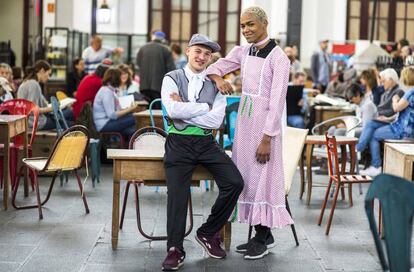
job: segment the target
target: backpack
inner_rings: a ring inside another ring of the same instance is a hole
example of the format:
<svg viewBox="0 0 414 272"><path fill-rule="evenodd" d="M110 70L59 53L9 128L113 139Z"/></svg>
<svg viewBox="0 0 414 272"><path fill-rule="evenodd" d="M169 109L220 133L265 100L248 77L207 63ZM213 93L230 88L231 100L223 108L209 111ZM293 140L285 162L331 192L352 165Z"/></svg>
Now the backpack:
<svg viewBox="0 0 414 272"><path fill-rule="evenodd" d="M86 102L82 107L75 124L82 125L88 128L90 137L94 139L100 139L100 135L98 132L94 123L93 116L92 106L91 102Z"/></svg>

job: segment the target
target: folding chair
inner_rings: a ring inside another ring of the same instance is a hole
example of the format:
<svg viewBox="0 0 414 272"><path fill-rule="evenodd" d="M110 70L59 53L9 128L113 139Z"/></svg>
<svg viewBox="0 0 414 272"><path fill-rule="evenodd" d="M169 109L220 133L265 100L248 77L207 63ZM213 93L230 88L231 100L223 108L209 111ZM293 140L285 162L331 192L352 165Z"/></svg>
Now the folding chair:
<svg viewBox="0 0 414 272"><path fill-rule="evenodd" d="M305 142L308 131L307 129L301 129L290 127L286 127L283 136L282 152L285 184L285 201L286 209L292 217L288 201L288 197L295 172L296 172L298 163L300 159ZM295 226L296 225L292 224L291 229L295 240L296 246L299 246L299 242L297 236ZM249 226L249 236L248 240L250 240L253 226Z"/></svg>
<svg viewBox="0 0 414 272"><path fill-rule="evenodd" d="M20 169L18 178L12 194L12 205L17 209L23 209L38 208L39 214L39 219L43 219L42 207L49 200L53 187L55 179L57 175L67 171L73 171L76 177L87 214L89 210L82 183L78 174L77 170L82 168L85 158L89 141L89 134L87 129L83 126L76 125L66 130L57 140L51 153L48 158L26 158L22 160L24 164ZM33 205L21 206L16 205L16 197L22 172L26 166L34 172L34 181L37 200L37 204ZM39 185L37 177L39 173L53 173L52 179L46 198L42 201L40 197Z"/></svg>

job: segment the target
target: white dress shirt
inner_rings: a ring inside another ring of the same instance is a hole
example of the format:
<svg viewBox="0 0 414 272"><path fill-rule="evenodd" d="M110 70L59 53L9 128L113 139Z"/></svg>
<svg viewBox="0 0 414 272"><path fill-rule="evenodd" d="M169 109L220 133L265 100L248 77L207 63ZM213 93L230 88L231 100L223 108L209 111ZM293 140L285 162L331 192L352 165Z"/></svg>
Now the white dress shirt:
<svg viewBox="0 0 414 272"><path fill-rule="evenodd" d="M206 75L206 71L199 73L195 73L189 69L188 64L184 69L185 75L189 81L188 88L188 98L189 102L181 102L173 101L170 96L171 94L175 93L179 94L178 87L174 80L168 76L165 76L163 80L161 91L162 102L170 118L175 119L180 119L186 123L192 125L207 129L215 129L219 128L223 121L225 115L226 101L225 97L219 93L217 94L211 109L207 103L199 103L195 102L198 98L200 92L204 81L211 81Z"/></svg>

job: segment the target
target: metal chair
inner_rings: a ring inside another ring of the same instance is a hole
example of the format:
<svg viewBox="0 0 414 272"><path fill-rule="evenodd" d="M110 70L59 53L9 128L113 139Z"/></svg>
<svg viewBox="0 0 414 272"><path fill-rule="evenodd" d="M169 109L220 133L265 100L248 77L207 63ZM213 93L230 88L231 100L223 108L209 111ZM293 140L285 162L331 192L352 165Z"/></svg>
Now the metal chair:
<svg viewBox="0 0 414 272"><path fill-rule="evenodd" d="M322 131L326 132L323 129L331 125L339 123L344 123L346 130L345 136L350 137L355 137L356 128L360 126L362 122L361 118L354 116L342 116L329 119L317 124L313 127L311 131L312 135L324 135L322 134L318 134ZM327 152L325 146L321 147L315 147L313 150L313 157L327 158ZM356 173L359 174L359 165L357 162L356 167ZM362 195L362 187L363 186L359 185L359 191ZM333 195L334 189L331 193L331 198ZM344 199L344 194L342 191L342 196Z"/></svg>
<svg viewBox="0 0 414 272"><path fill-rule="evenodd" d="M151 150L156 149L164 148L165 140L167 136L166 132L160 128L156 127L144 127L134 133L129 143L129 149ZM156 181L132 180L127 182L125 190L124 197L121 214L120 225L120 229L122 229L124 220L125 213L128 197L129 192L129 188L132 184L135 189L136 210L137 222L137 226L140 233L146 238L152 240L166 240L168 236L155 236L148 234L143 230L141 220L141 216L139 196L139 186L137 185L144 184L150 186L156 186L160 183ZM193 215L191 197L190 193L189 202L190 225L185 235L186 236L190 234L192 230L193 226Z"/></svg>
<svg viewBox="0 0 414 272"><path fill-rule="evenodd" d="M373 179L369 176L359 175L342 175L339 166L339 162L338 155L337 144L335 136L330 136L326 134L326 142L328 162L329 176L329 183L327 187L323 204L321 210L318 222L319 227L321 225L329 194L332 184L335 184L335 192L330 214L327 225L325 234L329 236L329 233L334 213L336 206L339 190L344 187L345 184L348 184L349 193L350 197L352 194L352 184L370 183ZM350 199L350 203L352 207L352 196Z"/></svg>
<svg viewBox="0 0 414 272"><path fill-rule="evenodd" d="M29 119L33 114L33 120L31 134L30 138L27 144L28 152L28 157L32 157L32 148L34 140L36 136L36 132L38 124L39 113L39 109L37 105L32 102L28 100L22 99L15 99L6 101L0 104L0 114L20 115L24 115ZM14 137L10 150L10 174L11 178L12 186L14 186L18 167L18 151L23 150L23 146L24 140L22 136ZM0 180L2 185L3 181L2 168L3 164L1 158L0 163ZM34 186L33 181L33 177L31 173L32 183L32 187ZM4 148L1 144L0 149Z"/></svg>
<svg viewBox="0 0 414 272"><path fill-rule="evenodd" d="M411 249L412 227L414 211L414 187L413 183L402 178L386 174L381 174L375 178L369 188L365 198L365 209L381 265L384 271L391 271L406 272L410 271L411 265ZM383 229L385 233L385 243L387 251L388 263L386 262L383 250L383 245L380 240L374 216L374 211L373 207L375 198L379 200L382 213Z"/></svg>
<svg viewBox="0 0 414 272"><path fill-rule="evenodd" d="M77 170L82 168L85 160L89 138L89 133L86 127L77 125L66 130L57 140L51 153L48 158L26 158L22 160L24 164L20 169L18 178L12 194L12 205L17 209L23 209L38 208L39 215L39 219L43 219L42 207L49 200L53 187L56 176L62 172L73 171L76 177L87 214L89 210L82 183L78 174ZM32 205L20 206L16 205L16 197L19 186L20 176L25 167L27 167L35 173L34 178L35 188L37 200L37 204ZM40 193L38 179L37 177L38 173L49 173L53 174L52 179L46 198L42 201L40 197Z"/></svg>

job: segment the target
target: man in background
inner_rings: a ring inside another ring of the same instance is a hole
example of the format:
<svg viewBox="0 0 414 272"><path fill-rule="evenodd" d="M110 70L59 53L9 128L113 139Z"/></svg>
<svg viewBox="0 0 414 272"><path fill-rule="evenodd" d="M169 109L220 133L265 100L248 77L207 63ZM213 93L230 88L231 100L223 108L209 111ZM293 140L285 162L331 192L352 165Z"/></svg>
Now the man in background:
<svg viewBox="0 0 414 272"><path fill-rule="evenodd" d="M154 31L152 34L152 40L139 49L137 56L137 63L139 67L140 79L140 91L149 103L158 98L161 98L161 85L165 74L176 69L171 52L163 43L165 40L165 33L161 31ZM160 105L154 105L154 108L160 108Z"/></svg>

